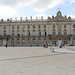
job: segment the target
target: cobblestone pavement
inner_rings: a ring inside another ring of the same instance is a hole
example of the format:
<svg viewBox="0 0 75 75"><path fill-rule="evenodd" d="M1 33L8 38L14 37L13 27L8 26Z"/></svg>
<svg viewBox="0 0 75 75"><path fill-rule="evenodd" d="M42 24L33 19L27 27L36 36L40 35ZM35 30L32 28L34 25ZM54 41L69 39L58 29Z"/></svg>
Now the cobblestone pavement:
<svg viewBox="0 0 75 75"><path fill-rule="evenodd" d="M6 48L4 47L0 47L0 75L75 75L75 51L73 51L63 48L54 48L54 52L55 51L53 54L50 50L50 48L36 47L10 47Z"/></svg>

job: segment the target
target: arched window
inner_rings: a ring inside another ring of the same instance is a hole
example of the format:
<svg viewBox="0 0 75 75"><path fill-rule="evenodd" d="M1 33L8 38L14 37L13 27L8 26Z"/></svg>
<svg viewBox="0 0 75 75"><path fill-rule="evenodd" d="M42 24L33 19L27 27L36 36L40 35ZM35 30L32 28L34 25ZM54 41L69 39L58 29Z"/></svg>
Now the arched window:
<svg viewBox="0 0 75 75"><path fill-rule="evenodd" d="M28 36L30 36L30 30L28 30L27 35Z"/></svg>
<svg viewBox="0 0 75 75"><path fill-rule="evenodd" d="M22 34L22 36L25 36L25 31L23 29Z"/></svg>
<svg viewBox="0 0 75 75"><path fill-rule="evenodd" d="M35 30L33 30L33 36L35 36Z"/></svg>
<svg viewBox="0 0 75 75"><path fill-rule="evenodd" d="M20 31L18 29L17 34L17 36L20 36Z"/></svg>
<svg viewBox="0 0 75 75"><path fill-rule="evenodd" d="M56 46L56 39L54 37L53 42L53 46Z"/></svg>
<svg viewBox="0 0 75 75"><path fill-rule="evenodd" d="M38 45L41 45L41 39L39 37L38 41Z"/></svg>
<svg viewBox="0 0 75 75"><path fill-rule="evenodd" d="M47 35L46 30L44 30L43 35L46 36Z"/></svg>
<svg viewBox="0 0 75 75"><path fill-rule="evenodd" d="M36 45L36 40L37 39L33 38L33 43L32 41L33 45Z"/></svg>
<svg viewBox="0 0 75 75"><path fill-rule="evenodd" d="M41 31L39 29L38 34L38 36L41 36Z"/></svg>
<svg viewBox="0 0 75 75"><path fill-rule="evenodd" d="M45 37L43 40L44 45L45 44L46 44L47 41Z"/></svg>
<svg viewBox="0 0 75 75"><path fill-rule="evenodd" d="M27 45L30 45L30 39L28 37L27 41Z"/></svg>
<svg viewBox="0 0 75 75"><path fill-rule="evenodd" d="M25 43L25 39L22 39L22 45L26 44Z"/></svg>
<svg viewBox="0 0 75 75"><path fill-rule="evenodd" d="M20 45L20 39L17 39L17 45Z"/></svg>
<svg viewBox="0 0 75 75"><path fill-rule="evenodd" d="M15 44L15 40L13 38L11 41L11 45L14 45Z"/></svg>
<svg viewBox="0 0 75 75"><path fill-rule="evenodd" d="M24 24L22 27L23 28L25 28Z"/></svg>

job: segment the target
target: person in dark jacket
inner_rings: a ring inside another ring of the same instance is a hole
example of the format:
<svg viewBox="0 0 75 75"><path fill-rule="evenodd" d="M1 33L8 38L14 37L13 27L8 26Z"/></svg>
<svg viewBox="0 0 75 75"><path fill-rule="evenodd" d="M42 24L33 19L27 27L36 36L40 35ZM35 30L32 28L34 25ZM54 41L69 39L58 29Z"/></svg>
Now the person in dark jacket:
<svg viewBox="0 0 75 75"><path fill-rule="evenodd" d="M7 47L7 42L6 44L6 49Z"/></svg>

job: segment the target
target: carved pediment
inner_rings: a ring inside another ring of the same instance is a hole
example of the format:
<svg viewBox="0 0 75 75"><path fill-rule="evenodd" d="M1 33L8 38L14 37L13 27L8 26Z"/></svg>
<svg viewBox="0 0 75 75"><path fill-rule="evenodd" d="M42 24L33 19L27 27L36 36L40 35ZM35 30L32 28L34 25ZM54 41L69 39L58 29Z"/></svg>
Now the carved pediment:
<svg viewBox="0 0 75 75"><path fill-rule="evenodd" d="M65 15L65 17L63 17L61 12L59 11L58 11L56 16L54 17L53 15L51 21L70 21L71 19L69 16L68 19Z"/></svg>

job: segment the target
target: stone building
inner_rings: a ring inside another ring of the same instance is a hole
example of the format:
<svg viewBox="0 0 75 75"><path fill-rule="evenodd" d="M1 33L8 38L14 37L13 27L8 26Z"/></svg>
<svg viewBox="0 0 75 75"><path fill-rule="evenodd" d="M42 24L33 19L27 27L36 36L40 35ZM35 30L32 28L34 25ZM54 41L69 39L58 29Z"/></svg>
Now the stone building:
<svg viewBox="0 0 75 75"><path fill-rule="evenodd" d="M14 19L16 20L12 20L12 17L11 19L7 19L7 21L6 21L2 19L1 18L0 25L0 45L4 45L2 46L6 45L6 43L11 46L15 45L16 46L41 46L47 42L48 44L48 45L52 46L52 45L56 46L60 44L69 45L73 45L71 44L75 45L75 20L71 19L71 17L66 18L68 17L66 16L62 16L62 13L59 11L58 11L56 16L48 17L47 19L43 19L43 15L40 20L39 18L38 20L37 16L36 19L32 19L32 16L31 19L27 19L27 16L24 21L21 16L20 20L17 20L17 18Z"/></svg>

